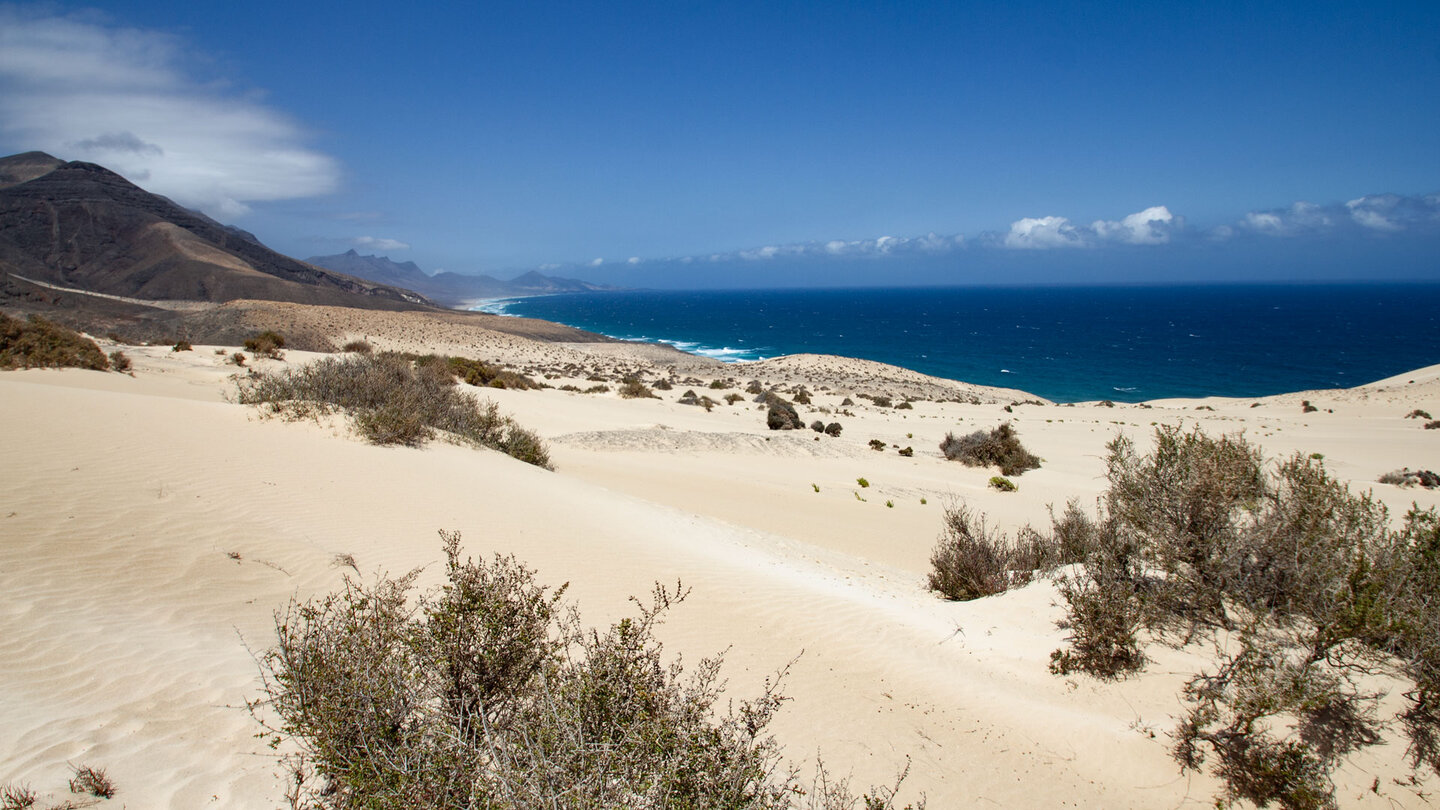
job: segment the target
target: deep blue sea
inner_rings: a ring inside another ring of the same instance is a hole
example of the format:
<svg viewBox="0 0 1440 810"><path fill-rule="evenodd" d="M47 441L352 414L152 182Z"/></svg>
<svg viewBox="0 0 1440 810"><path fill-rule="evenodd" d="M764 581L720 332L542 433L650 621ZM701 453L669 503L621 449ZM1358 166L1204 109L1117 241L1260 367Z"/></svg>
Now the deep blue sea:
<svg viewBox="0 0 1440 810"><path fill-rule="evenodd" d="M1351 285L1227 285L1219 286L839 289L727 291L641 291L555 295L496 301L482 307L490 312L545 319L624 339L668 343L684 350L735 362L805 352L851 356L889 363L936 376L976 383L1017 388L1060 402L1105 399L1127 401L1180 396L1255 396L1309 389L1354 386L1440 362L1440 284L1359 284Z"/></svg>

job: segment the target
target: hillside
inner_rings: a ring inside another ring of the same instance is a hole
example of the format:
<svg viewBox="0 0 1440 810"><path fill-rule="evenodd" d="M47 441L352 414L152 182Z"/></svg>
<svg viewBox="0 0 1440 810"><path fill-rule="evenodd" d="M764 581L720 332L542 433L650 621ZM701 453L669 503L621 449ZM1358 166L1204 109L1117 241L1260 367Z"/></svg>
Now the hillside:
<svg viewBox="0 0 1440 810"><path fill-rule="evenodd" d="M432 276L424 272L413 262L397 263L386 256L360 255L353 249L342 254L309 257L306 261L311 264L371 281L400 286L419 292L441 305L452 307L464 307L479 299L509 297L568 292L586 292L607 290L612 288L574 279L550 277L533 270L508 281L485 275L472 275L444 272Z"/></svg>
<svg viewBox="0 0 1440 810"><path fill-rule="evenodd" d="M43 153L32 152L0 159L0 272L8 289L23 279L75 291L147 300L218 302L253 299L385 309L405 309L430 305L426 298L404 289L354 278L289 258L265 247L246 232L228 227L141 188L99 165L81 162L64 162Z"/></svg>

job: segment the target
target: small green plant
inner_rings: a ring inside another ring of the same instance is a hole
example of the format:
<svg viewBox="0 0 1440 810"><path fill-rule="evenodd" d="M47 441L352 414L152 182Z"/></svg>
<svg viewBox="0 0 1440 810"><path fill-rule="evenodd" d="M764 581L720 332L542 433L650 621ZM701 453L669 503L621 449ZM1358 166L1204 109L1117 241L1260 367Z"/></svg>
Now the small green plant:
<svg viewBox="0 0 1440 810"><path fill-rule="evenodd" d="M858 485L862 488L867 488L871 485L866 478L862 477L856 479Z"/></svg>
<svg viewBox="0 0 1440 810"><path fill-rule="evenodd" d="M913 457L914 451L912 447L906 446L908 447L902 448L897 451L900 456L907 457Z"/></svg>
<svg viewBox="0 0 1440 810"><path fill-rule="evenodd" d="M76 768L74 776L69 780L69 788L72 793L81 794L88 794L99 798L110 799L116 794L116 788L103 769L98 769L88 766L80 766Z"/></svg>
<svg viewBox="0 0 1440 810"><path fill-rule="evenodd" d="M857 501L864 502L869 502L865 498L860 495L858 491L852 491Z"/></svg>
<svg viewBox="0 0 1440 810"><path fill-rule="evenodd" d="M1017 490L1017 485L1007 478L1000 476L992 476L989 480L988 485L993 488L1001 492L1013 492Z"/></svg>
<svg viewBox="0 0 1440 810"><path fill-rule="evenodd" d="M886 447L886 443L882 440L873 438L869 440L868 445L870 449L877 451L884 451Z"/></svg>
<svg viewBox="0 0 1440 810"><path fill-rule="evenodd" d="M819 493L820 489L817 484L812 483L812 487L815 493Z"/></svg>
<svg viewBox="0 0 1440 810"><path fill-rule="evenodd" d="M928 503L926 498L922 496L920 499L920 503L921 505L925 505Z"/></svg>
<svg viewBox="0 0 1440 810"><path fill-rule="evenodd" d="M887 508L894 508L894 505L893 500L886 500L885 504Z"/></svg>

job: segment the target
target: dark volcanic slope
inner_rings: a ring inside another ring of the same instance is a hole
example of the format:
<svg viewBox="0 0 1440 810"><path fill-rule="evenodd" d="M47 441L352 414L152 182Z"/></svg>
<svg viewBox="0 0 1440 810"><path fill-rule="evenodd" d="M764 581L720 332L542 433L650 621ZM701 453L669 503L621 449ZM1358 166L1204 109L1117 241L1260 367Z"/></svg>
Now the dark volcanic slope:
<svg viewBox="0 0 1440 810"><path fill-rule="evenodd" d="M64 163L42 153L31 152L0 160L0 271L68 288L141 299L223 302L243 298L381 309L407 309L431 305L424 297L408 290L361 280L301 262L271 251L247 235L143 190L101 166L80 162Z"/></svg>

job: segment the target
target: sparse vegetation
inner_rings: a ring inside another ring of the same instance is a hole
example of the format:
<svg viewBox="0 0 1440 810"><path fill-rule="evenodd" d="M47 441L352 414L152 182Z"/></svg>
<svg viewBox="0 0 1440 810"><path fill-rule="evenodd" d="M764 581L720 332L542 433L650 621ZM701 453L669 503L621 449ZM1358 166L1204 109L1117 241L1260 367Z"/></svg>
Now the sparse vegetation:
<svg viewBox="0 0 1440 810"><path fill-rule="evenodd" d="M518 390L536 390L543 387L540 383L522 374L495 367L475 359L451 356L443 359L443 363L436 361L457 379L473 386ZM422 362L425 358L414 358Z"/></svg>
<svg viewBox="0 0 1440 810"><path fill-rule="evenodd" d="M34 790L25 784L7 784L0 788L0 810L27 810L36 804L38 797Z"/></svg>
<svg viewBox="0 0 1440 810"><path fill-rule="evenodd" d="M1429 420L1433 417L1426 411L1421 409L1414 409L1404 417L1408 419L1416 418Z"/></svg>
<svg viewBox="0 0 1440 810"><path fill-rule="evenodd" d="M104 371L110 367L105 355L95 342L76 332L37 316L32 316L25 322L0 313L0 369L72 367Z"/></svg>
<svg viewBox="0 0 1440 810"><path fill-rule="evenodd" d="M840 423L836 422L831 422L825 426L825 434L832 437L839 437L841 434L843 429Z"/></svg>
<svg viewBox="0 0 1440 810"><path fill-rule="evenodd" d="M1017 486L1009 479L1001 476L993 476L989 479L988 486L1001 492L1013 492L1017 490Z"/></svg>
<svg viewBox="0 0 1440 810"><path fill-rule="evenodd" d="M988 526L985 516L961 504L945 508L943 532L932 552L928 588L953 601L965 601L999 593L1030 581L1035 571L1053 564L1055 555L1048 540L1027 526L1022 529L1018 538L1013 543L1007 535Z"/></svg>
<svg viewBox="0 0 1440 810"><path fill-rule="evenodd" d="M788 430L803 429L804 425L793 405L774 392L766 392L764 396L764 402L767 412L767 425L770 430Z"/></svg>
<svg viewBox="0 0 1440 810"><path fill-rule="evenodd" d="M563 601L565 588L548 589L512 556L477 562L460 556L458 533L442 533L446 558L446 583L414 597L417 572L367 586L347 578L343 590L306 603L293 602L276 620L277 643L263 658L264 696L250 705L276 746L288 741L299 753L286 757L291 805L315 808L455 807L460 808L630 808L715 807L832 810L893 808L894 788L856 797L820 769L813 790L802 790L767 729L783 702L776 677L755 698L722 708L721 659L703 659L688 672L665 660L654 629L688 592L657 586L647 601L634 600L637 613L604 629L584 629L574 608Z"/></svg>
<svg viewBox="0 0 1440 810"><path fill-rule="evenodd" d="M121 350L115 350L110 353L108 357L110 366L112 370L120 373L125 373L130 371L132 367L132 363L129 357Z"/></svg>
<svg viewBox="0 0 1440 810"><path fill-rule="evenodd" d="M366 354L370 354L374 352L374 347L368 341L361 339L348 341L342 348L342 351L347 353Z"/></svg>
<svg viewBox="0 0 1440 810"><path fill-rule="evenodd" d="M644 382L637 378L632 377L628 377L623 380L621 385L618 390L619 395L623 398L631 399L638 398L657 398L653 392Z"/></svg>
<svg viewBox="0 0 1440 810"><path fill-rule="evenodd" d="M69 788L72 793L92 795L99 798L110 799L116 794L116 788L103 769L98 769L88 766L78 766L73 777L69 781Z"/></svg>
<svg viewBox="0 0 1440 810"><path fill-rule="evenodd" d="M414 362L392 353L323 358L313 363L274 374L258 374L238 382L240 403L266 406L273 412L295 418L311 418L334 412L349 414L362 436L375 443L417 446L439 435L456 442L498 449L518 459L549 469L548 453L541 438L500 414L494 403L482 403L454 388L449 374L424 373Z"/></svg>
<svg viewBox="0 0 1440 810"><path fill-rule="evenodd" d="M960 461L968 466L998 466L1002 474L1007 476L1023 474L1027 470L1040 468L1040 459L1029 452L1022 446L1013 427L1007 422L990 431L979 430L961 437L949 432L940 445L940 449L947 459Z"/></svg>
<svg viewBox="0 0 1440 810"><path fill-rule="evenodd" d="M280 350L284 348L286 344L284 337L278 333L271 330L265 330L244 341L243 345L245 349L258 357L277 359L283 358L283 354Z"/></svg>
<svg viewBox="0 0 1440 810"><path fill-rule="evenodd" d="M897 451L900 456L907 457L913 457L914 453L913 447L906 446L908 447L901 448Z"/></svg>
<svg viewBox="0 0 1440 810"><path fill-rule="evenodd" d="M862 488L867 488L871 485L866 478L862 477L856 479L857 484Z"/></svg>
<svg viewBox="0 0 1440 810"><path fill-rule="evenodd" d="M1381 475L1377 482L1381 483L1402 486L1420 486L1428 489L1440 486L1440 475L1428 470L1412 470L1406 468Z"/></svg>
<svg viewBox="0 0 1440 810"><path fill-rule="evenodd" d="M810 429L817 433L823 433L825 429L825 423L819 419L810 424Z"/></svg>
<svg viewBox="0 0 1440 810"><path fill-rule="evenodd" d="M1423 428L1427 430L1434 429L1440 429L1440 420L1434 420L1426 423Z"/></svg>
<svg viewBox="0 0 1440 810"><path fill-rule="evenodd" d="M1069 538L1085 548L1085 565L1061 582L1071 644L1052 656L1052 670L1116 677L1144 665L1143 629L1181 644L1213 638L1218 664L1190 678L1182 694L1187 709L1174 733L1173 754L1184 770L1210 769L1227 787L1220 800L1299 808L1336 806L1330 774L1357 750L1379 743L1388 728L1408 735L1411 766L1440 770L1440 624L1432 605L1440 592L1440 515L1413 509L1398 530L1390 528L1387 510L1367 494L1355 495L1328 475L1321 461L1297 453L1268 472L1259 451L1238 437L1217 437L1160 426L1152 453L1140 457L1129 440L1120 436L1109 444L1108 483L1098 519L1085 518L1073 505L1065 519ZM1406 707L1395 717L1382 717L1380 697L1363 679L1381 673L1407 680Z"/></svg>
<svg viewBox="0 0 1440 810"><path fill-rule="evenodd" d="M172 352L193 351L193 346L189 341L185 340L178 340L172 348Z"/></svg>
<svg viewBox="0 0 1440 810"><path fill-rule="evenodd" d="M1306 400L1302 402L1302 413L1311 413L1319 411L1316 406L1312 405L1310 401Z"/></svg>

